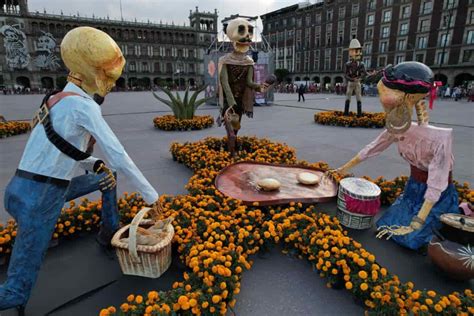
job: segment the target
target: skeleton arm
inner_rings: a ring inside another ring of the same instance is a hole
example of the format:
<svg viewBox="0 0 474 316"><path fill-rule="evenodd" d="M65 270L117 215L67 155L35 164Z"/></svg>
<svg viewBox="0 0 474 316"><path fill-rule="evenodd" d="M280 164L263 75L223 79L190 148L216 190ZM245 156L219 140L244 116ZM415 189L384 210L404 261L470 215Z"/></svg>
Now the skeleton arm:
<svg viewBox="0 0 474 316"><path fill-rule="evenodd" d="M350 77L349 76L349 66L347 62L344 67L344 76L347 81L351 81L354 80Z"/></svg>
<svg viewBox="0 0 474 316"><path fill-rule="evenodd" d="M368 75L367 70L366 72L365 64L362 62L360 62L359 68L361 76L360 79L365 79Z"/></svg>
<svg viewBox="0 0 474 316"><path fill-rule="evenodd" d="M235 100L231 89L229 83L228 79L227 66L224 64L222 67L220 74L220 82L226 99L229 107L236 105L236 101Z"/></svg>
<svg viewBox="0 0 474 316"><path fill-rule="evenodd" d="M254 74L254 70L253 66L249 66L249 72L248 70L247 75L246 82L247 86L254 90L260 91L261 89L261 85L254 82L253 79Z"/></svg>
<svg viewBox="0 0 474 316"><path fill-rule="evenodd" d="M352 158L352 159L342 166L335 170L338 172L344 174L348 172L351 169L360 163L363 160L359 157L358 153L357 155Z"/></svg>

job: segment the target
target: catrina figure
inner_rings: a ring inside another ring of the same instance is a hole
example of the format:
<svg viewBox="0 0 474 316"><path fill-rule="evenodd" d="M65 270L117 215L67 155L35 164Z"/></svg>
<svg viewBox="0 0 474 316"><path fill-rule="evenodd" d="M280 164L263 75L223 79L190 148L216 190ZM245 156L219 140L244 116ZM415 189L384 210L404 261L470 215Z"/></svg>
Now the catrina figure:
<svg viewBox="0 0 474 316"><path fill-rule="evenodd" d="M457 192L452 182L452 172L454 160L452 150L452 129L436 127L428 124L428 114L425 108L424 98L429 92L430 96L430 109L436 96L436 85L433 73L430 68L420 62L406 62L393 66L389 65L383 72L383 77L378 83L378 90L383 109L386 113L386 129L372 142L363 148L356 156L336 171L344 173L367 158L373 157L381 153L393 143L397 144L399 152L403 159L410 164L411 174L403 193L377 222L379 233L377 237L388 237L403 246L412 249L418 249L428 244L432 236L432 229L441 227L440 216L444 213L459 213ZM411 123L413 108L416 109L418 123Z"/></svg>
<svg viewBox="0 0 474 316"><path fill-rule="evenodd" d="M264 92L269 85L268 83L258 84L253 81L254 75L254 61L247 53L253 37L253 27L245 18L238 18L231 20L225 27L225 32L233 44L234 50L219 59L219 92L220 116L219 122L223 122L225 126L228 138L228 149L233 157L236 153L236 140L240 125L242 115L245 114L249 117L253 117L253 107L255 99L255 91Z"/></svg>

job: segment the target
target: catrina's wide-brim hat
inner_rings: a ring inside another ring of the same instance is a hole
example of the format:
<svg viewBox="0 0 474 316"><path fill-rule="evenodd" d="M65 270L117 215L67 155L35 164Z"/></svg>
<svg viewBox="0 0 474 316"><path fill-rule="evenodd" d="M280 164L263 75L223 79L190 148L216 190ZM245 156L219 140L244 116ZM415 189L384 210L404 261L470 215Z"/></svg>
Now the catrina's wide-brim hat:
<svg viewBox="0 0 474 316"><path fill-rule="evenodd" d="M395 66L391 65L386 66L383 72L382 82L389 88L400 90L407 93L428 93L431 89L434 83L434 75L431 69L424 64L417 62L402 62Z"/></svg>
<svg viewBox="0 0 474 316"><path fill-rule="evenodd" d="M432 110L434 100L436 99L436 93L437 87L441 86L443 82L435 81L433 72L429 67L422 63L413 61L403 62L395 66L389 65L383 70L382 83L389 88L399 90L409 94L428 93L430 94L430 99L429 106Z"/></svg>

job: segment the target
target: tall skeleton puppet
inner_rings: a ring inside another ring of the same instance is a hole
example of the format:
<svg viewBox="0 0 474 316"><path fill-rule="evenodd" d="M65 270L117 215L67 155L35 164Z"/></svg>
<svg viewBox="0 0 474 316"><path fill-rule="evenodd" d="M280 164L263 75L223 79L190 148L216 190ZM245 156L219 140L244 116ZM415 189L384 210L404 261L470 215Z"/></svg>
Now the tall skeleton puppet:
<svg viewBox="0 0 474 316"><path fill-rule="evenodd" d="M263 84L258 84L253 81L254 75L254 60L246 54L252 41L254 28L245 18L237 18L232 20L224 26L224 30L233 44L234 50L219 59L219 88L220 122L224 122L228 138L228 149L233 157L236 153L236 140L240 125L242 115L245 114L249 117L253 117L253 107L255 99L255 91L264 92L268 86L267 82Z"/></svg>
<svg viewBox="0 0 474 316"><path fill-rule="evenodd" d="M347 88L344 115L349 115L349 111L351 98L354 91L356 96L357 104L357 115L359 118L362 114L361 91L361 84L360 82L367 74L364 63L360 61L362 56L361 47L360 42L356 39L352 39L349 46L349 55L350 59L345 65L345 77L347 81Z"/></svg>

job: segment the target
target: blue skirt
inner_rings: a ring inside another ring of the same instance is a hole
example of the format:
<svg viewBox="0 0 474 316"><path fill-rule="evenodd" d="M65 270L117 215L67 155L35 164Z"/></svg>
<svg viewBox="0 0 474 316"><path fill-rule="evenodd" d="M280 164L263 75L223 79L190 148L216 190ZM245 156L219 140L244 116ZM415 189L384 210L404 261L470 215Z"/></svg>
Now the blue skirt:
<svg viewBox="0 0 474 316"><path fill-rule="evenodd" d="M415 250L429 243L433 235L432 228L438 229L441 227L440 216L446 213L459 213L459 206L458 195L454 185L451 182L442 194L438 202L434 205L429 214L424 225L421 229L406 235L396 236L394 235L391 239L403 246ZM377 227L385 225L389 226L394 225L405 226L409 226L413 217L417 215L422 206L424 201L424 197L427 187L427 183L418 182L410 177L406 185L403 193L376 223Z"/></svg>

